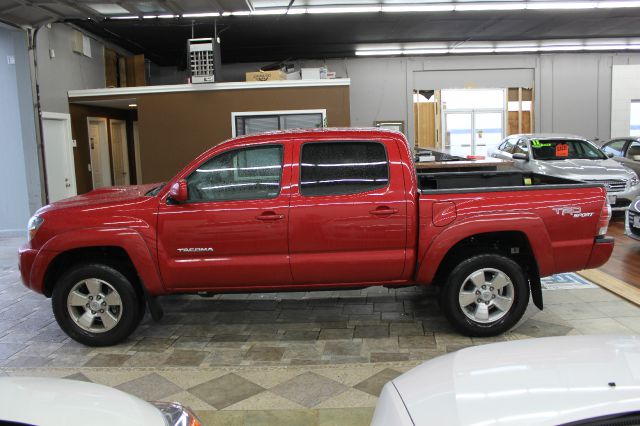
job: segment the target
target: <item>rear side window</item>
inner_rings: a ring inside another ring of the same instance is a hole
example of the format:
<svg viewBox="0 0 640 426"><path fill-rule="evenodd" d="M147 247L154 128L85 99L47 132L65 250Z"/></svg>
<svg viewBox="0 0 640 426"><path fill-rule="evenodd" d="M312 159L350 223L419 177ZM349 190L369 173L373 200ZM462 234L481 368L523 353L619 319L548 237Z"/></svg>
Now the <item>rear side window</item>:
<svg viewBox="0 0 640 426"><path fill-rule="evenodd" d="M332 195L338 195L359 193L386 187L389 181L388 161L384 144L377 142L315 142L302 145L300 189L301 194L307 196Z"/></svg>

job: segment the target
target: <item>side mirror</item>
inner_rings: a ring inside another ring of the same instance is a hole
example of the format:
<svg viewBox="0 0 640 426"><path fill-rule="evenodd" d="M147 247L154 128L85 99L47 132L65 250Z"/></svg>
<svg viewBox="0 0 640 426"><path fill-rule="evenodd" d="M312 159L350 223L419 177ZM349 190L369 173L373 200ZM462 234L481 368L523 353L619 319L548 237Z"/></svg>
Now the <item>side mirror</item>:
<svg viewBox="0 0 640 426"><path fill-rule="evenodd" d="M512 154L512 159L516 160L529 161L529 157L527 154L521 153L516 153Z"/></svg>
<svg viewBox="0 0 640 426"><path fill-rule="evenodd" d="M169 194L172 200L178 203L182 203L188 201L188 192L187 183L185 179L181 179L173 184L170 189Z"/></svg>
<svg viewBox="0 0 640 426"><path fill-rule="evenodd" d="M605 153L608 158L613 158L614 156L614 154L610 152L607 152Z"/></svg>

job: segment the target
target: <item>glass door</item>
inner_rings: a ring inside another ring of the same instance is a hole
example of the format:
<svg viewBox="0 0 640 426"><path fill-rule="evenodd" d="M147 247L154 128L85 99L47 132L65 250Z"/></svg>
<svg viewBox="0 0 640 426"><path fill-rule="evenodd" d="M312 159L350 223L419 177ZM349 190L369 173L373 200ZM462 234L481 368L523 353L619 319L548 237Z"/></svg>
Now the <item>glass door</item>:
<svg viewBox="0 0 640 426"><path fill-rule="evenodd" d="M445 147L451 155L465 156L469 154L472 150L473 137L472 112L448 112L444 114L445 128Z"/></svg>
<svg viewBox="0 0 640 426"><path fill-rule="evenodd" d="M488 147L495 146L499 144L503 137L503 112L485 112L473 111L474 133L474 142L472 152L473 155L481 155L486 157Z"/></svg>

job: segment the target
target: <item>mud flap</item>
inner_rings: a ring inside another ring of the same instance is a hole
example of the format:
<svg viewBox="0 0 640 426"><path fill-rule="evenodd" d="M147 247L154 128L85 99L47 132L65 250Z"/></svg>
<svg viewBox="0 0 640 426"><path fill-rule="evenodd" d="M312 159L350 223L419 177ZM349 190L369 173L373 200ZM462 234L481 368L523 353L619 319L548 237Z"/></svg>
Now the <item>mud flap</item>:
<svg viewBox="0 0 640 426"><path fill-rule="evenodd" d="M540 277L536 274L530 277L530 285L532 298L535 305L537 307L541 310L543 310L543 301L541 283Z"/></svg>
<svg viewBox="0 0 640 426"><path fill-rule="evenodd" d="M151 316L154 321L160 321L163 317L164 314L163 309L158 300L158 297L150 295L142 285L146 302Z"/></svg>

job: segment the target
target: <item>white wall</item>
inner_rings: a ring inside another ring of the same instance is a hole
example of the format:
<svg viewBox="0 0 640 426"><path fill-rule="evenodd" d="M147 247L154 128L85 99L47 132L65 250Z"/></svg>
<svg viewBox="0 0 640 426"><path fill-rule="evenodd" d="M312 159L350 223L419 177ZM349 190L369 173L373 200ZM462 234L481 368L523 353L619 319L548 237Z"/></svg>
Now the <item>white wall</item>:
<svg viewBox="0 0 640 426"><path fill-rule="evenodd" d="M42 111L65 113L69 112L67 92L71 90L81 89L104 88L106 83L105 76L104 45L90 37L91 58L72 51L74 29L64 24L51 24L50 28L44 27L39 30L36 43L41 107ZM50 49L54 51L56 57L51 58Z"/></svg>
<svg viewBox="0 0 640 426"><path fill-rule="evenodd" d="M611 137L628 136L630 127L630 102L636 100L640 100L640 65L613 65L612 82L611 123Z"/></svg>
<svg viewBox="0 0 640 426"><path fill-rule="evenodd" d="M2 150L0 157L0 180L3 192L0 203L0 233L13 232L24 232L28 218L35 208L39 207L39 178L37 174L37 157L35 153L35 131L33 113L30 107L31 101L31 88L28 69L26 36L23 31L0 24L0 145ZM36 173L33 177L31 168L34 164ZM11 57L14 63L9 63ZM36 190L35 194L30 192Z"/></svg>

